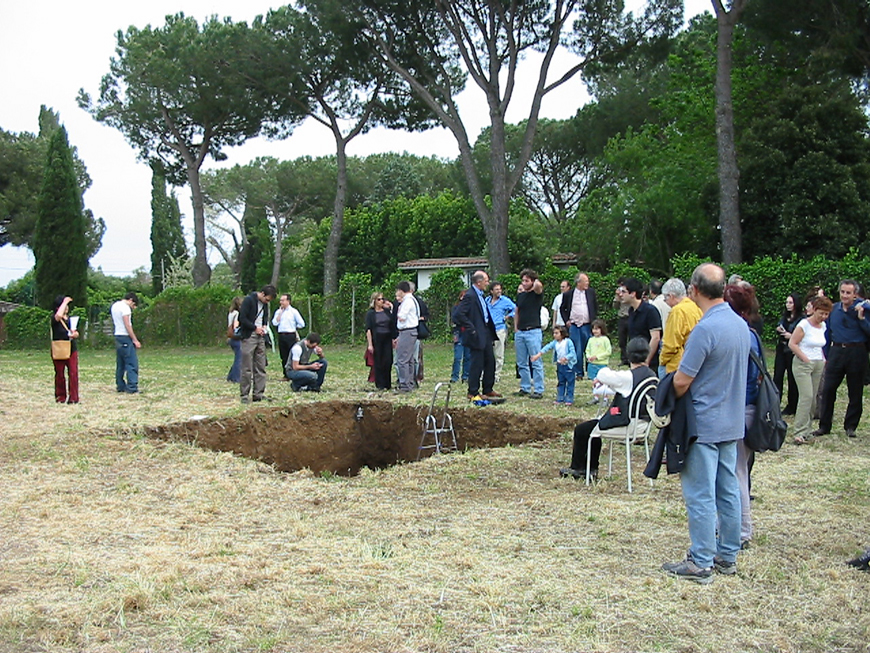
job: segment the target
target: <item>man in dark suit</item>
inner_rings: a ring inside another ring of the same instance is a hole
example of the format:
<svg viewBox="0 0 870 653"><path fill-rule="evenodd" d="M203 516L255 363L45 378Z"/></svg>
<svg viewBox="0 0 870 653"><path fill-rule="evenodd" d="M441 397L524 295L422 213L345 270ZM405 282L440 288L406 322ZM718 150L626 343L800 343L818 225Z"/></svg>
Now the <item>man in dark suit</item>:
<svg viewBox="0 0 870 653"><path fill-rule="evenodd" d="M569 329L569 336L573 343L577 354L577 362L575 368L575 374L578 379L584 378L585 372L585 354L586 344L592 335L591 324L597 317L597 297L595 291L590 286L588 275L581 272L575 277L575 287L562 294L560 313L565 324Z"/></svg>
<svg viewBox="0 0 870 653"><path fill-rule="evenodd" d="M493 344L496 338L494 323L487 306L484 294L490 281L486 272L476 271L472 276L472 285L456 309L456 323L462 330L463 343L471 349L471 360L468 379L468 396L470 400L479 394L482 375L483 383L483 396L487 398L497 398L502 396L493 390L495 375L495 359Z"/></svg>

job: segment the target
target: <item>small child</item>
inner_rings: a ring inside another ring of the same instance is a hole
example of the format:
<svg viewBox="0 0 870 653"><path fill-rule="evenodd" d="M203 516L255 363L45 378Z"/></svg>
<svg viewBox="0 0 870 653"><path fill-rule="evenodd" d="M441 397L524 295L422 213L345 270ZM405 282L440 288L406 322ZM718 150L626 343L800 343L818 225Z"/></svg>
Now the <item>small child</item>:
<svg viewBox="0 0 870 653"><path fill-rule="evenodd" d="M555 326L553 332L554 340L543 347L541 351L531 357L531 361L538 361L544 353L552 349L554 350L553 359L557 366L557 398L553 405L563 404L567 406L573 405L574 398L575 376L573 369L577 361L576 351L573 343L570 339L566 326Z"/></svg>
<svg viewBox="0 0 870 653"><path fill-rule="evenodd" d="M607 336L606 324L602 319L597 319L592 322L591 328L593 337L589 339L585 352L588 377L591 381L595 380L599 371L607 365L612 352L611 342ZM591 403L598 404L600 396L607 396L606 386L594 386L593 391L593 398Z"/></svg>

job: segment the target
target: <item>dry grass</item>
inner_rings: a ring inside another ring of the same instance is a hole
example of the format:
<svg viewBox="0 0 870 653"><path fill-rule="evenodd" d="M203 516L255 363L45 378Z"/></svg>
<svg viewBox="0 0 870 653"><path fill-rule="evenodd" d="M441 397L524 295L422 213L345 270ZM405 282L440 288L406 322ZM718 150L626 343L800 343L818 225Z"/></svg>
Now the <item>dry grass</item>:
<svg viewBox="0 0 870 653"><path fill-rule="evenodd" d="M652 488L638 478L634 495L627 495L617 454L615 478L592 488L553 476L571 453L568 439L511 448L473 451L346 478L276 473L262 463L180 444L143 439L143 427L203 414L230 415L240 412L236 389L223 381L230 354L214 350L142 351L142 396L118 396L113 389L114 352L86 352L82 358L82 405L54 405L51 366L44 353L0 353L0 651L174 652L481 651L865 651L870 637L868 575L853 571L841 563L870 541L867 523L869 429L856 442L834 434L809 447L786 446L781 453L760 455L754 473L756 543L740 557L740 575L703 587L663 577L657 567L684 554L687 532L678 479L663 478ZM332 349L328 399L357 397L365 391L360 351ZM317 400L288 393L272 366L269 390L279 403ZM428 347L427 370L445 369L447 350ZM549 413L550 405L513 401L500 410ZM546 369L552 395L552 367Z"/></svg>

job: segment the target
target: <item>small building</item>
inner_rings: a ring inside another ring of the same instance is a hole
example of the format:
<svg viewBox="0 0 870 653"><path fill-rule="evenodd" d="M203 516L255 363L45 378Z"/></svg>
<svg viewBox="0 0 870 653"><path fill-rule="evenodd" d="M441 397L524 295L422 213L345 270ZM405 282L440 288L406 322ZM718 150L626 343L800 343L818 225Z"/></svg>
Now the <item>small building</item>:
<svg viewBox="0 0 870 653"><path fill-rule="evenodd" d="M410 278L415 272L417 276L416 284L418 290L423 291L430 287L432 276L439 271L448 268L458 268L462 271L465 285L470 286L472 273L477 270L486 270L489 265L487 257L449 257L447 258L418 259L402 262L398 264L399 269L408 271ZM577 255L569 253L559 253L552 256L552 262L554 266L564 270L577 264Z"/></svg>
<svg viewBox="0 0 870 653"><path fill-rule="evenodd" d="M470 286L471 282L471 276L474 271L488 268L489 264L487 257L448 257L450 258L418 259L402 262L398 264L399 269L408 271L410 278L415 272L417 276L416 282L417 290L424 291L430 287L432 276L441 270L451 268L457 268L462 270L465 285Z"/></svg>

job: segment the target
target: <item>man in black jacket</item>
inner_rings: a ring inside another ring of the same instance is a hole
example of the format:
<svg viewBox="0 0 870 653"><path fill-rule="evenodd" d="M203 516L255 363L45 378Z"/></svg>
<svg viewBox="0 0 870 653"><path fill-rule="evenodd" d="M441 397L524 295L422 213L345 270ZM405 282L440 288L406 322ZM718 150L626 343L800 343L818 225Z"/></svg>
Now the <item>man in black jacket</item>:
<svg viewBox="0 0 870 653"><path fill-rule="evenodd" d="M242 403L257 402L263 399L266 383L266 358L265 349L266 335L269 322L269 304L276 297L277 292L274 286L266 285L258 292L252 292L243 300L239 313L239 324L241 339L241 367L240 394Z"/></svg>
<svg viewBox="0 0 870 653"><path fill-rule="evenodd" d="M494 323L484 297L484 293L489 283L489 278L486 272L478 271L472 275L472 285L459 304L455 313L456 323L462 330L463 344L471 349L471 359L468 380L468 394L469 400L479 394L481 383L481 374L483 379L483 396L490 398L501 397L493 389L495 377L495 358L493 344L496 338Z"/></svg>
<svg viewBox="0 0 870 653"><path fill-rule="evenodd" d="M592 335L591 324L598 316L597 297L595 291L591 288L588 276L580 272L575 279L575 287L562 294L560 313L565 325L569 327L569 336L573 343L577 354L577 362L575 368L575 375L579 380L585 376L585 354L586 344Z"/></svg>

